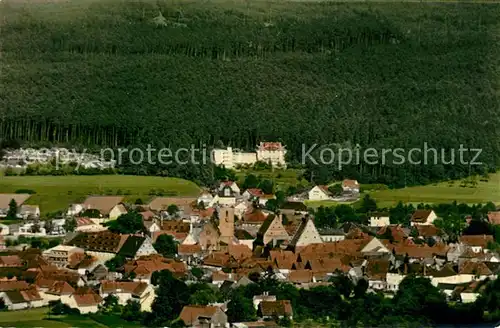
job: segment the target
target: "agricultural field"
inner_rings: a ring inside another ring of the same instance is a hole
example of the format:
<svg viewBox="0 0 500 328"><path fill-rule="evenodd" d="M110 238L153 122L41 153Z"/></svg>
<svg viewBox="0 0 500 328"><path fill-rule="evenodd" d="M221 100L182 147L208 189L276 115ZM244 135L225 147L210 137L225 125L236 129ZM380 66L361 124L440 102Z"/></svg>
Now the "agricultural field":
<svg viewBox="0 0 500 328"><path fill-rule="evenodd" d="M491 202L500 205L500 173L490 174L487 181L482 181L478 178L475 185L471 183L463 183L468 180L444 182L428 185L411 187L399 189L390 189L371 192L370 194L377 202L380 207L390 207L401 201L405 203L449 203L455 200L459 203L466 203L470 204Z"/></svg>
<svg viewBox="0 0 500 328"><path fill-rule="evenodd" d="M122 328L137 327L137 324L132 324L115 317L100 315L94 315L86 316L82 315L74 316L47 316L48 308L37 308L28 310L0 312L0 327L5 327L26 328L31 327L64 328L74 327L75 328L108 328L120 327Z"/></svg>
<svg viewBox="0 0 500 328"><path fill-rule="evenodd" d="M26 203L31 204L36 204L40 206L42 214L66 209L69 204L81 201L88 195L124 195L126 200L134 202L139 197L145 202L156 195L187 196L196 196L199 192L199 187L192 182L183 179L147 176L101 175L95 176L18 176L0 177L0 193L12 193L22 189L36 192Z"/></svg>

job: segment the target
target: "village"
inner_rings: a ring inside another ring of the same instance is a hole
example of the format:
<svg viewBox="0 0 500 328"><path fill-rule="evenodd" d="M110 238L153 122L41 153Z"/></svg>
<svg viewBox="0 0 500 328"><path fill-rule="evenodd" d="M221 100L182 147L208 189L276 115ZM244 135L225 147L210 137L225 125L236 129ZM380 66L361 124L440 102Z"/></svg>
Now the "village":
<svg viewBox="0 0 500 328"><path fill-rule="evenodd" d="M175 277L189 283L206 282L215 290L225 294L238 287L247 286L264 277L291 284L300 290L332 285L336 276L346 277L354 284L367 283L367 292L382 293L388 298L393 297L405 277L411 275L427 278L451 300L463 303L472 303L480 296L482 282L496 279L500 271L500 254L492 248L495 236L483 234L458 236L457 242L447 244L442 230L433 224L438 217L433 209L416 209L411 215L408 226L392 222L388 213L369 212L367 222L346 222L334 228L317 228L314 215L304 203L305 199L318 201L336 199L328 186L315 186L303 194L288 197L272 212L266 204L277 197L258 188L241 189L235 181L221 181L216 189L202 191L198 197L153 197L148 204L127 204L122 196L89 195L82 203L70 204L62 217L48 221L40 220L40 206L24 204L30 199L30 194L0 194L0 219L15 215L22 223L14 225L1 224L0 250L0 297L9 311L28 309L63 304L84 314L99 312L112 296L123 306L136 301L140 306L140 311L150 312L156 296L155 274L167 270ZM185 304L177 315L184 325L190 327L266 327L283 325L280 320L293 320L294 310L291 301L265 293L253 297L254 309L258 315L253 322L230 322L226 313L230 299L206 304ZM140 218L141 226L126 233L112 232L113 222L119 222L132 213ZM336 197L359 199L360 187L357 180L343 180ZM500 225L500 211L490 211L485 219L492 225ZM46 238L50 244L42 250L29 242L30 238ZM167 255L164 245L170 243L175 247Z"/></svg>

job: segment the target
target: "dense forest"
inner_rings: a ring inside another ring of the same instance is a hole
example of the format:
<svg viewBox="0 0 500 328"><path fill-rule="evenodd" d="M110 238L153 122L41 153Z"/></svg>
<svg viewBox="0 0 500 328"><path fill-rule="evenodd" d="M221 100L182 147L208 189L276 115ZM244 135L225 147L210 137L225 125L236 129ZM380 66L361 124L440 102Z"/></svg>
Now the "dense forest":
<svg viewBox="0 0 500 328"><path fill-rule="evenodd" d="M0 139L16 139L31 145L61 144L88 147L146 145L176 147L229 145L252 150L259 141L281 141L287 146L291 160L300 160L303 145L336 143L380 148L421 147L425 141L431 147L451 149L463 144L467 147L484 149L480 159L486 165L472 168L463 165L430 167L395 167L379 165L354 165L341 172L310 167L311 175L326 177L353 176L364 182L381 181L395 186L403 177L407 185L491 170L499 165L499 147L500 9L499 4L362 3L250 1L99 1L86 0L54 3L27 3L5 0L0 5L4 18L2 22L2 67L0 94Z"/></svg>

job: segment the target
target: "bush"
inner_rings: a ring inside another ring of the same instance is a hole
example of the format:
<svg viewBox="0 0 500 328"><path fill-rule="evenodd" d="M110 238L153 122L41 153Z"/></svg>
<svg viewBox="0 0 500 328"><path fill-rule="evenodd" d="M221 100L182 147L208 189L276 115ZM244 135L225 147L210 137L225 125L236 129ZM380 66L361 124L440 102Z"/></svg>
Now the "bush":
<svg viewBox="0 0 500 328"><path fill-rule="evenodd" d="M14 192L17 194L28 194L32 195L37 193L33 190L29 189L19 189Z"/></svg>

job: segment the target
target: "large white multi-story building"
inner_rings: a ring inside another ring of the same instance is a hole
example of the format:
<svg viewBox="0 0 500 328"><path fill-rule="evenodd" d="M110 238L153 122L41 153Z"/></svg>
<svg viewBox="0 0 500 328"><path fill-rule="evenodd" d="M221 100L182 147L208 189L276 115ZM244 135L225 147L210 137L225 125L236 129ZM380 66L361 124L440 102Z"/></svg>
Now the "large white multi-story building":
<svg viewBox="0 0 500 328"><path fill-rule="evenodd" d="M221 165L227 168L233 168L242 165L252 165L259 161L265 162L275 166L280 166L285 167L286 165L285 159L286 151L284 146L279 142L261 142L257 148L257 152L242 152L229 147L226 149L213 149L213 160L216 165Z"/></svg>

